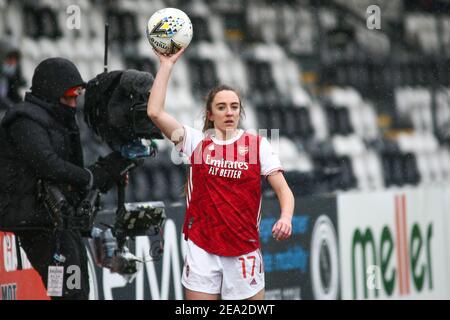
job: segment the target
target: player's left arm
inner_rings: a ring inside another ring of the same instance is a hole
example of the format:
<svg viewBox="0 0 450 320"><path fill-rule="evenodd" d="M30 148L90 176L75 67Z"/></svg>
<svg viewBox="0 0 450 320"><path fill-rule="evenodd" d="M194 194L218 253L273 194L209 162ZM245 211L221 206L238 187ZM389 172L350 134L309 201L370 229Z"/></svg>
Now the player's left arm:
<svg viewBox="0 0 450 320"><path fill-rule="evenodd" d="M292 217L293 215L295 202L293 194L286 181L281 171L278 171L277 173L268 176L267 179L272 188L276 194L280 205L281 211L280 218L274 225L272 229L273 238L277 240L285 240L289 238L292 232Z"/></svg>

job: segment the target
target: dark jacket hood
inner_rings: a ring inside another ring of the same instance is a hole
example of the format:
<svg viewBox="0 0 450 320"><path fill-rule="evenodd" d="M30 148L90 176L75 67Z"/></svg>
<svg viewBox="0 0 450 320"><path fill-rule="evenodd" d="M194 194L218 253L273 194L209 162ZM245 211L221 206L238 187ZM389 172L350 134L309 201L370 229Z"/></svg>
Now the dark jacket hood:
<svg viewBox="0 0 450 320"><path fill-rule="evenodd" d="M62 58L49 58L42 61L36 68L33 75L31 91L34 96L51 103L58 102L60 97L64 94L65 91L73 87L81 85L85 87L85 83L75 65L69 60Z"/></svg>

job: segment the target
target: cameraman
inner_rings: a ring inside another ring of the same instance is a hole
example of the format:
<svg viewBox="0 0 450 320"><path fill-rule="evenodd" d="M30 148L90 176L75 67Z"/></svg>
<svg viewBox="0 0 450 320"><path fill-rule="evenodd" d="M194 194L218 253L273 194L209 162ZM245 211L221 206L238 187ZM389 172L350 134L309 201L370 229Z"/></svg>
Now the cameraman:
<svg viewBox="0 0 450 320"><path fill-rule="evenodd" d="M32 80L31 92L26 92L25 101L8 110L1 124L0 131L0 176L2 180L0 187L0 230L13 230L19 238L21 244L34 268L38 271L46 288L49 270L53 271L53 266L64 266L64 274L62 299L88 299L89 287L86 250L83 244L81 231L75 227L63 229L58 235L55 231L55 222L46 208L40 195L39 188L41 181L57 186L72 208L76 208L89 191L94 188L106 193L117 182L122 181L124 172L134 165L131 161L123 158L117 153L113 153L88 168L84 168L82 151L78 126L75 117L77 98L83 91L85 84L79 72L73 63L63 58L50 58L43 61L36 67ZM75 279L72 285L67 286L67 279L71 276L67 272L68 266L77 266L81 272L81 279Z"/></svg>

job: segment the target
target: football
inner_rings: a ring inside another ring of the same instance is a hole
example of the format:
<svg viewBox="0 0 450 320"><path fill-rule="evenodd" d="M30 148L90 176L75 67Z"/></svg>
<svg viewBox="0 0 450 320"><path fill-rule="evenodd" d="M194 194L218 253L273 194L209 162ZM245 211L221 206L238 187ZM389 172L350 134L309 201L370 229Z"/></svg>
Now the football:
<svg viewBox="0 0 450 320"><path fill-rule="evenodd" d="M192 39L193 33L192 23L186 13L181 10L174 8L165 8L160 10L159 10L152 15L148 21L146 32L148 40L152 47L159 52L165 54L171 54L175 53L181 49L187 47Z"/></svg>

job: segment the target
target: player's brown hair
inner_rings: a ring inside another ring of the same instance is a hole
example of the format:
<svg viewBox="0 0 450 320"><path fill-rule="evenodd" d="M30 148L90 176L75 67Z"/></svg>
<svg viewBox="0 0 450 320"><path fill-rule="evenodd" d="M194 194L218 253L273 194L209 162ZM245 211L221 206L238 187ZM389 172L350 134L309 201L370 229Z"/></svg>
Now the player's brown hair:
<svg viewBox="0 0 450 320"><path fill-rule="evenodd" d="M240 117L245 116L245 111L242 104L242 100L240 95L238 91L235 89L229 86L225 85L220 85L211 89L207 96L206 97L205 111L204 118L204 123L202 131L205 132L209 129L213 129L214 127L214 122L209 120L208 119L208 113L212 113L212 103L216 94L222 91L233 91L237 95L239 99L240 111Z"/></svg>

